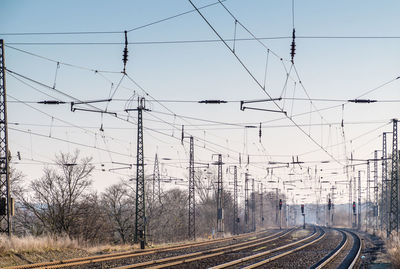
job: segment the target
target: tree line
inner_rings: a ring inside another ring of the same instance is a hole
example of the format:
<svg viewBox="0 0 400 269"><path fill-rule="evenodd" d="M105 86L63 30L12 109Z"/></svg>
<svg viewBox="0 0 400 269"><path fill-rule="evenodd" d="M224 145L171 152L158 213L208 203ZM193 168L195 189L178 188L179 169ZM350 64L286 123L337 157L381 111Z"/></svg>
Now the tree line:
<svg viewBox="0 0 400 269"><path fill-rule="evenodd" d="M135 216L136 186L135 181L121 180L111 185L100 193L94 189L92 175L95 168L90 157L80 157L79 150L72 153L61 153L55 156L55 166L48 166L43 169L43 175L37 179L30 180L19 171L11 169L11 187L12 195L15 199L15 215L13 219L13 233L19 236L30 235L39 236L45 234L49 234L57 236L67 236L83 242L96 244L103 243L123 244L132 243L135 226ZM148 241L156 243L188 240L188 190L171 186L161 190L160 194L153 194L152 189L152 176L146 176L146 220ZM195 174L196 198L196 237L206 238L213 234L216 226L217 211L215 173L198 169ZM250 212L254 212L257 227L277 226L277 198L275 192L269 192L262 195L254 193L255 206L250 208ZM233 213L233 195L228 191L224 191L223 196L225 233L232 234L234 218ZM239 207L239 233L248 231L244 219L244 201L242 197ZM253 220L249 216L249 223Z"/></svg>

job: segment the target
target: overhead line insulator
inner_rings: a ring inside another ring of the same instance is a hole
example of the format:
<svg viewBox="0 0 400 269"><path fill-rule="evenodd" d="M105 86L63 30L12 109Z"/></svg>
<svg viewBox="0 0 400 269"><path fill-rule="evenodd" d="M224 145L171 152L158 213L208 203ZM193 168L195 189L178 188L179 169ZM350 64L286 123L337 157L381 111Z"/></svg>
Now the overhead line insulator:
<svg viewBox="0 0 400 269"><path fill-rule="evenodd" d="M211 104L215 104L228 103L227 101L223 100L201 100L203 101L199 101L198 103Z"/></svg>
<svg viewBox="0 0 400 269"><path fill-rule="evenodd" d="M373 103L377 102L377 100L365 99L352 99L348 100L348 102L355 103Z"/></svg>
<svg viewBox="0 0 400 269"><path fill-rule="evenodd" d="M123 60L122 58L124 66L123 68L123 72L125 75L127 60L128 62L128 45L127 32L125 29L124 33L125 37L125 45L123 53Z"/></svg>
<svg viewBox="0 0 400 269"><path fill-rule="evenodd" d="M57 104L63 104L67 103L63 101L49 100L46 100L37 102L39 104L48 104L52 105Z"/></svg>

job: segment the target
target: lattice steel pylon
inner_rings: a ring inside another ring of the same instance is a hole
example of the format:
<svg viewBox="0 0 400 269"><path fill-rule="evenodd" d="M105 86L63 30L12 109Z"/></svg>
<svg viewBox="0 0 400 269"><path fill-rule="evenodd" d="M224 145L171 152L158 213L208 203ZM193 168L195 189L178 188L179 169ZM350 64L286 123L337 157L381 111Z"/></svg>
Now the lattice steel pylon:
<svg viewBox="0 0 400 269"><path fill-rule="evenodd" d="M126 109L125 111L138 111L137 136L137 161L136 165L137 169L136 184L136 200L135 223L134 243L140 242L142 249L146 243L146 226L145 203L145 192L144 169L144 154L143 131L143 119L142 115L143 110L148 112L149 110L145 108L145 98L141 97L143 98L138 98L138 107L135 109Z"/></svg>
<svg viewBox="0 0 400 269"><path fill-rule="evenodd" d="M235 235L238 234L238 196L238 191L237 174L237 166L234 166L234 215L233 232Z"/></svg>
<svg viewBox="0 0 400 269"><path fill-rule="evenodd" d="M382 183L381 196L382 194L381 201L381 230L386 229L386 232L388 236L388 188L387 167L387 136L386 138L387 133L385 131L383 134L382 155Z"/></svg>
<svg viewBox="0 0 400 269"><path fill-rule="evenodd" d="M260 197L260 219L263 226L264 219L264 215L263 202L263 184L261 183Z"/></svg>
<svg viewBox="0 0 400 269"><path fill-rule="evenodd" d="M370 212L371 199L370 198L370 163L368 160L367 165L367 187L366 192L367 190L366 204L366 232L370 223L371 219Z"/></svg>
<svg viewBox="0 0 400 269"><path fill-rule="evenodd" d="M256 207L255 202L255 187L254 178L252 178L252 186L251 201L252 217L252 230L253 232L256 231L256 224L255 211Z"/></svg>
<svg viewBox="0 0 400 269"><path fill-rule="evenodd" d="M279 223L278 217L279 213L279 188L276 188L276 203L275 218L275 224L278 225Z"/></svg>
<svg viewBox="0 0 400 269"><path fill-rule="evenodd" d="M393 127L392 160L392 165L390 191L390 196L389 229L389 236L393 231L398 232L399 211L398 202L398 196L399 186L398 182L399 178L399 172L398 168L399 162L398 143L397 134L398 136L397 130L398 120L393 118Z"/></svg>
<svg viewBox="0 0 400 269"><path fill-rule="evenodd" d="M153 178L153 191L152 195L153 203L155 202L157 196L158 203L159 202L161 202L161 195L160 176L159 165L158 156L156 152L155 157L154 165Z"/></svg>
<svg viewBox="0 0 400 269"><path fill-rule="evenodd" d="M249 232L248 224L249 222L249 189L248 182L249 178L248 177L248 173L245 173L245 213L244 211L245 219L245 228L246 232Z"/></svg>
<svg viewBox="0 0 400 269"><path fill-rule="evenodd" d="M359 231L361 228L361 171L358 171L358 203L357 218L358 216L357 223L357 227Z"/></svg>
<svg viewBox="0 0 400 269"><path fill-rule="evenodd" d="M222 155L218 153L218 161L216 164L218 165L218 169L217 190L217 232L219 235L223 235L224 229L224 225L223 220L224 222L223 211L223 191L222 166L223 164L222 159Z"/></svg>
<svg viewBox="0 0 400 269"><path fill-rule="evenodd" d="M4 234L11 235L12 230L11 221L11 204L9 172L9 162L8 139L7 115L6 92L5 65L4 44L4 40L0 40L0 85L0 234Z"/></svg>
<svg viewBox="0 0 400 269"><path fill-rule="evenodd" d="M376 149L374 152L374 211L373 209L374 217L374 230L375 232L378 228L378 212L379 206L378 208L379 201L379 197L378 174L378 152Z"/></svg>
<svg viewBox="0 0 400 269"><path fill-rule="evenodd" d="M349 204L350 208L349 225L352 226L353 226L353 217L352 204L353 200L352 193L352 178L350 175L349 182Z"/></svg>
<svg viewBox="0 0 400 269"><path fill-rule="evenodd" d="M190 143L189 174L189 203L188 222L189 220L188 227L188 233L189 239L194 240L195 240L196 236L195 231L195 184L194 173L195 175L194 166L194 140L193 136L190 136Z"/></svg>

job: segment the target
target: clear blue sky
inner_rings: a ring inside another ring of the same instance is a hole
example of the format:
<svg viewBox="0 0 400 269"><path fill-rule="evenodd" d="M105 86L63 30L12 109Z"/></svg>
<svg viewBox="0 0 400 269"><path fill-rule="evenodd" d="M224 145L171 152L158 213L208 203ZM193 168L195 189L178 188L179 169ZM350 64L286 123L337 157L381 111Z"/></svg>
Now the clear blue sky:
<svg viewBox="0 0 400 269"><path fill-rule="evenodd" d="M274 170L274 177L279 177L281 182L288 179L305 179L297 187L316 186L315 179L309 180L307 171L314 171L318 162L319 176L332 181L346 179L342 166L352 150L356 158L372 158L372 151L381 148L381 132L391 130L389 120L399 116L399 103L347 104L343 113L339 102L313 101L316 109L338 105L337 108L293 118L314 140L328 151L331 156L325 153L303 133L288 119L270 121L284 117L280 114L257 111L240 111L238 103L207 105L192 103L163 103L168 109L154 102L147 103L154 112L145 114L145 138L146 174L151 175L154 154L174 160L163 162L164 172L173 177L187 177L188 144L180 145L180 125L184 124L188 134L196 136L196 160L211 163L211 153L222 153L226 162L234 165L240 153L250 155L249 172L266 185L268 161L290 162L294 155L306 163L301 167ZM0 37L6 42L6 65L12 71L51 86L56 82L56 89L80 100L104 99L110 96L111 81L116 87L122 74L99 73L61 65L55 79L56 63L32 56L14 49L18 48L47 58L96 70L122 71L122 44L98 45L51 45L42 43L81 43L123 42L124 34L40 35L4 35L8 33L104 31L125 31L193 9L188 1L6 1L2 2L3 14L0 25ZM400 75L399 39L328 39L299 37L400 36L398 28L400 1L300 1L295 2L296 49L295 64L302 83L311 98L336 99L352 99ZM186 15L134 31L129 32L129 59L126 72L156 100L202 100L209 99L236 100L262 99L267 97L246 72L233 55L221 42L174 44L133 44L145 41L203 40L219 39L196 11ZM19 150L23 159L13 165L24 172L28 179L40 177L44 162L52 162L56 153L80 148L82 155L93 156L96 165L95 188L101 190L122 178L134 177L134 170L117 170L118 174L107 170L121 167L110 162L135 163L136 145L136 126L106 115L102 119L98 113L71 112L69 105L50 106L9 102L9 127L20 131L10 130L10 149L14 157ZM250 1L228 0L223 3L240 21L258 37L286 37L292 34L292 1ZM284 90L286 73L280 60L269 54L266 90L273 97L289 97L308 98L295 72L291 71L286 90ZM267 49L254 41L237 41L236 53L259 81L264 82ZM234 35L234 19L219 5L200 10L223 38L232 39ZM8 101L39 101L52 99L7 74ZM399 79L361 98L384 100L399 100ZM262 40L271 50L284 59L285 67L290 69L290 39ZM143 92L125 77L113 98L126 100L131 97L143 96ZM310 101L279 101L289 116L310 111ZM136 103L114 100L106 108L126 116L123 111L127 106L135 107ZM74 100L27 80L22 80L45 93L68 102ZM187 116L238 125L215 124L161 114L157 112ZM263 121L262 144L259 143L258 129L244 129L245 125L257 125ZM102 151L59 141L54 137L106 149ZM340 123L344 114L346 144L334 145L343 142ZM237 38L250 38L242 27L237 26ZM199 7L215 1L193 1ZM346 201L347 195L343 188L341 200ZM136 123L136 114L131 114L131 121ZM262 104L264 108L273 109L273 105ZM105 133L98 130L103 122ZM324 160L331 160L330 164L320 164ZM332 160L332 156L339 160L341 165ZM227 184L231 175L224 175ZM105 110L106 104L97 104ZM21 43L41 43L37 45ZM307 201L315 201L308 196Z"/></svg>

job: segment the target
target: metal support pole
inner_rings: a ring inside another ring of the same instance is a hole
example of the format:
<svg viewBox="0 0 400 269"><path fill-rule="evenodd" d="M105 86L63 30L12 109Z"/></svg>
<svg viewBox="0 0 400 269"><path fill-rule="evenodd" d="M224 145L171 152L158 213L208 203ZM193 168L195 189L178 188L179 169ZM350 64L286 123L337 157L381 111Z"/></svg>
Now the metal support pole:
<svg viewBox="0 0 400 269"><path fill-rule="evenodd" d="M352 177L350 177L349 182L349 200L350 212L349 221L349 225L353 227L353 218L352 201L353 201L352 194Z"/></svg>
<svg viewBox="0 0 400 269"><path fill-rule="evenodd" d="M370 217L370 207L371 203L370 194L370 164L368 160L367 165L367 187L366 192L367 190L366 206L366 231L367 233L368 228L369 227L371 218Z"/></svg>
<svg viewBox="0 0 400 269"><path fill-rule="evenodd" d="M138 105L137 109L132 109L138 111L138 116L137 139L137 161L136 194L136 203L135 226L135 231L134 240L136 243L139 242L142 249L144 249L146 242L146 226L145 203L145 193L144 170L144 154L143 131L143 124L142 111L147 110L145 107L145 98L138 98Z"/></svg>
<svg viewBox="0 0 400 269"><path fill-rule="evenodd" d="M255 210L255 206L256 208L255 201L255 187L254 178L252 178L252 186L251 201L252 217L252 230L253 232L256 231L256 227Z"/></svg>
<svg viewBox="0 0 400 269"><path fill-rule="evenodd" d="M281 231L282 227L282 208L280 208L279 211L279 228Z"/></svg>
<svg viewBox="0 0 400 269"><path fill-rule="evenodd" d="M153 191L152 195L153 203L154 205L157 196L158 203L159 202L161 202L161 193L160 180L160 176L159 165L158 156L156 152L155 157L154 167L153 176Z"/></svg>
<svg viewBox="0 0 400 269"><path fill-rule="evenodd" d="M275 220L275 224L278 225L279 208L279 190L280 189L276 188L276 205Z"/></svg>
<svg viewBox="0 0 400 269"><path fill-rule="evenodd" d="M358 215L357 226L358 230L361 230L361 171L358 171L358 212L357 210L358 214L356 215Z"/></svg>
<svg viewBox="0 0 400 269"><path fill-rule="evenodd" d="M334 226L334 219L335 209L334 211L335 205L335 189L337 189L333 186L332 185L331 192L332 190L331 201L331 226Z"/></svg>
<svg viewBox="0 0 400 269"><path fill-rule="evenodd" d="M374 234L378 227L378 210L379 198L378 194L379 189L378 182L378 152L376 149L374 152L374 212L373 210L374 216Z"/></svg>
<svg viewBox="0 0 400 269"><path fill-rule="evenodd" d="M390 205L389 236L393 232L398 232L398 220L399 214L398 209L398 193L399 189L398 181L399 177L398 170L399 160L398 155L399 155L398 151L397 128L398 119L393 119L393 140L392 147L393 145L392 154L392 165L390 191Z"/></svg>
<svg viewBox="0 0 400 269"><path fill-rule="evenodd" d="M248 177L248 173L245 173L245 228L246 232L249 232L249 226L248 228L249 222L249 194Z"/></svg>
<svg viewBox="0 0 400 269"><path fill-rule="evenodd" d="M189 240L195 240L196 236L195 231L195 190L194 173L195 175L194 166L194 141L193 136L190 136L190 148L189 169L189 203L188 222L189 220L188 227L188 234Z"/></svg>
<svg viewBox="0 0 400 269"><path fill-rule="evenodd" d="M381 212L381 230L386 229L387 236L389 232L388 227L388 195L387 197L388 192L388 188L387 167L387 136L386 138L387 133L385 132L383 133L382 162L382 185Z"/></svg>
<svg viewBox="0 0 400 269"><path fill-rule="evenodd" d="M262 225L264 221L263 203L263 184L261 183L260 201L260 218Z"/></svg>
<svg viewBox="0 0 400 269"><path fill-rule="evenodd" d="M217 191L217 233L221 236L223 236L224 229L223 220L224 219L223 214L223 191L222 172L222 155L218 153L218 164L217 162L218 168L218 172Z"/></svg>
<svg viewBox="0 0 400 269"><path fill-rule="evenodd" d="M238 234L238 220L239 222L238 213L238 192L237 175L237 166L234 166L234 221L233 232L235 235Z"/></svg>
<svg viewBox="0 0 400 269"><path fill-rule="evenodd" d="M8 140L7 111L6 92L5 61L4 42L1 38L0 43L0 112L0 234L6 234L10 236L12 231L11 214L11 191L10 187L9 174L9 159Z"/></svg>

